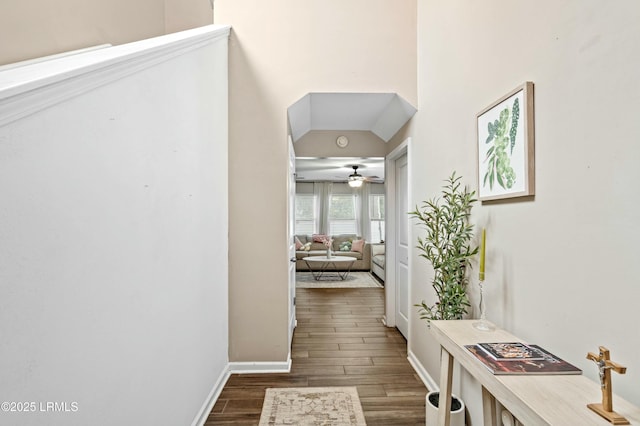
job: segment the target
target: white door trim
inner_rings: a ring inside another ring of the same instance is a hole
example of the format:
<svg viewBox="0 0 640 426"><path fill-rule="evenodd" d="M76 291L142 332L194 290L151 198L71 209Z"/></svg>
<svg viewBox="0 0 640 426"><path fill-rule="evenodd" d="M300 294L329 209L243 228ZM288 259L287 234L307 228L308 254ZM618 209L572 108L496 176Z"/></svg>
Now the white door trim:
<svg viewBox="0 0 640 426"><path fill-rule="evenodd" d="M397 241L396 230L396 221L402 219L396 217L395 209L396 201L395 187L396 183L396 172L395 161L406 153L408 162L407 170L408 184L407 193L409 197L411 193L410 189L411 181L411 138L409 137L385 157L385 212L386 216L385 225L385 231L386 239L385 244L387 248L395 247ZM396 259L395 250L385 250L386 254L385 277L385 310L384 323L389 327L396 327L396 284L395 280L396 272ZM409 256L409 300L411 300L411 256ZM408 227L409 241L413 241L411 227ZM411 332L411 321L409 321L409 337ZM404 220L410 220L408 216Z"/></svg>
<svg viewBox="0 0 640 426"><path fill-rule="evenodd" d="M293 334L296 326L296 309L295 302L296 292L295 269L295 262L291 261L296 258L296 252L294 239L295 231L295 188L296 184L295 177L295 158L296 160L293 142L290 134L288 137L288 153L289 157L288 168L288 178L287 189L288 193L287 212L288 223L287 224L288 252L287 260L288 270L288 313L289 317L288 332L288 341L289 351L288 358L291 359Z"/></svg>

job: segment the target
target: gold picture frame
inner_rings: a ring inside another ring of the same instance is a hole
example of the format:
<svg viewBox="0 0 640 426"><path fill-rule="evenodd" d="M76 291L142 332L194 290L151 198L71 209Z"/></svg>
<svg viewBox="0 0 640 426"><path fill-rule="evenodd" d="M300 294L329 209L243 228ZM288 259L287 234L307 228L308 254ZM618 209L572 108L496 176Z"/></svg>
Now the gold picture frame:
<svg viewBox="0 0 640 426"><path fill-rule="evenodd" d="M534 82L525 82L478 113L476 117L478 200L486 201L535 195L534 128Z"/></svg>

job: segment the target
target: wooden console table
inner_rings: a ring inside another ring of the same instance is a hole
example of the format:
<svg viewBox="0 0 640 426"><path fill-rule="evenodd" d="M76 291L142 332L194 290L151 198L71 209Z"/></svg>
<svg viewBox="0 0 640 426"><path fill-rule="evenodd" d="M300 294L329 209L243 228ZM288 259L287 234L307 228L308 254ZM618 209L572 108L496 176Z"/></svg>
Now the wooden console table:
<svg viewBox="0 0 640 426"><path fill-rule="evenodd" d="M599 402L602 397L600 386L583 375L494 375L471 353L463 346L483 342L510 342L523 340L501 329L488 332L478 331L471 325L476 320L462 320L458 321L431 321L431 332L441 347L440 395L445 397L444 404L440 404L438 415L438 425L449 426L449 417L454 359L478 381L482 387L484 426L497 426L496 400L509 411L524 425L609 425L611 424L586 407L588 403ZM633 424L640 425L640 409L619 397L614 395L613 404L615 411L626 417ZM553 352L554 348L545 348Z"/></svg>

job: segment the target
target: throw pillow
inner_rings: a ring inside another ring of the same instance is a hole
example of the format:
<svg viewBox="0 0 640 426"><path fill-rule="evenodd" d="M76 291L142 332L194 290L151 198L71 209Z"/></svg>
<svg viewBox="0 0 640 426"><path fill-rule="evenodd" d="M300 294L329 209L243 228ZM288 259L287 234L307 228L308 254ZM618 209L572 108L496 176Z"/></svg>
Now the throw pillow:
<svg viewBox="0 0 640 426"><path fill-rule="evenodd" d="M351 246L353 244L349 241L345 241L341 243L340 246L339 250L341 251L345 251L346 252L351 251Z"/></svg>
<svg viewBox="0 0 640 426"><path fill-rule="evenodd" d="M312 241L314 242L318 242L323 243L328 239L327 235L323 234L313 234L312 237Z"/></svg>
<svg viewBox="0 0 640 426"><path fill-rule="evenodd" d="M310 242L305 243L302 247L302 250L306 251L310 251L311 245L312 243Z"/></svg>
<svg viewBox="0 0 640 426"><path fill-rule="evenodd" d="M365 244L365 240L354 240L352 243L351 250L355 252L363 252L364 244Z"/></svg>
<svg viewBox="0 0 640 426"><path fill-rule="evenodd" d="M295 238L295 246L296 250L300 250L303 246L302 242L301 242L297 236Z"/></svg>

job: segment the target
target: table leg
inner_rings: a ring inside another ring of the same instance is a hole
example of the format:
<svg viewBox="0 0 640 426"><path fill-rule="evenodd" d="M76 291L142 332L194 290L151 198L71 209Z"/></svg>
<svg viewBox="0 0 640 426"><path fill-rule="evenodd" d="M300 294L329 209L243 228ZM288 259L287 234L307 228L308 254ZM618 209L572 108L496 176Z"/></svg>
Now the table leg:
<svg viewBox="0 0 640 426"><path fill-rule="evenodd" d="M343 282L346 278L348 278L351 269L355 261L351 261L351 262L348 267L346 272L343 272L341 275L339 270L337 272ZM338 269L336 265L334 263L334 268L335 266L336 270Z"/></svg>
<svg viewBox="0 0 640 426"><path fill-rule="evenodd" d="M304 261L312 275L314 279L314 280L318 281L320 278L322 274L322 272L321 272L318 274L313 270L311 266L306 259L303 258Z"/></svg>
<svg viewBox="0 0 640 426"><path fill-rule="evenodd" d="M496 401L494 396L482 385L482 394L484 425L487 426L498 426L497 424Z"/></svg>
<svg viewBox="0 0 640 426"><path fill-rule="evenodd" d="M451 397L452 389L453 365L453 356L445 349L441 347L441 361L440 384L439 404L438 415L438 420L437 424L443 426L450 426Z"/></svg>
<svg viewBox="0 0 640 426"><path fill-rule="evenodd" d="M333 273L329 266L333 266L333 270L338 278L344 281L349 275L352 267L355 261L351 261L346 271L340 271L337 265L334 261L330 261L322 262L318 270L314 270L308 262L303 258L315 281L320 281L325 274L326 273Z"/></svg>
<svg viewBox="0 0 640 426"><path fill-rule="evenodd" d="M330 265L334 265L334 269L336 269L335 264L335 263L330 261L326 262L322 262L322 263L319 270L314 271L306 260L305 261L305 262L309 268L315 281L320 281L327 271ZM338 276L340 276L339 274L338 272ZM345 279L341 277L343 280Z"/></svg>
<svg viewBox="0 0 640 426"><path fill-rule="evenodd" d="M320 269L320 273L317 280L319 281L324 275L328 268L330 264L329 262L323 262L321 267Z"/></svg>

